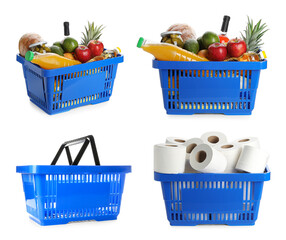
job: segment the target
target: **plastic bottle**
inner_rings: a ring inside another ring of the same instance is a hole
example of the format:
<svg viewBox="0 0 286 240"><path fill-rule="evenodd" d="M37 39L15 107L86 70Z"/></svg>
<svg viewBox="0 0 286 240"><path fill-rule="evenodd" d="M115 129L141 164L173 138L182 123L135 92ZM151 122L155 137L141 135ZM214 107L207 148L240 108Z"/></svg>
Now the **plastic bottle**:
<svg viewBox="0 0 286 240"><path fill-rule="evenodd" d="M54 69L71 66L79 64L81 64L81 62L76 60L72 60L61 56L57 54L51 53L40 54L29 51L28 51L25 56L25 59L40 66L42 68L47 70Z"/></svg>
<svg viewBox="0 0 286 240"><path fill-rule="evenodd" d="M137 45L138 48L142 48L145 51L152 54L157 60L166 61L208 61L208 59L199 56L193 53L171 44L165 43L153 43L141 37L138 42Z"/></svg>
<svg viewBox="0 0 286 240"><path fill-rule="evenodd" d="M227 44L229 42L229 38L227 36L228 27L230 19L230 17L226 15L225 15L223 19L223 22L221 28L221 32L219 36L220 42L221 43Z"/></svg>

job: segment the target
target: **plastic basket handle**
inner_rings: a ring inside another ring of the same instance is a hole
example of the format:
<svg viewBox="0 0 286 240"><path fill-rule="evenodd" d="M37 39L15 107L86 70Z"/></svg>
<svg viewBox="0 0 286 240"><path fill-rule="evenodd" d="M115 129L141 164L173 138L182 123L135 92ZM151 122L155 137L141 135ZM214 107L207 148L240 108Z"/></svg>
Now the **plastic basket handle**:
<svg viewBox="0 0 286 240"><path fill-rule="evenodd" d="M52 162L51 165L55 165L60 157L64 149L65 149L67 156L69 164L70 165L78 165L78 164L82 157L90 142L95 164L96 165L100 165L100 163L96 147L95 143L94 138L92 135L88 135L88 136L80 138L65 142L62 144ZM74 161L72 159L69 147L73 145L80 144L80 143L84 143L83 144Z"/></svg>

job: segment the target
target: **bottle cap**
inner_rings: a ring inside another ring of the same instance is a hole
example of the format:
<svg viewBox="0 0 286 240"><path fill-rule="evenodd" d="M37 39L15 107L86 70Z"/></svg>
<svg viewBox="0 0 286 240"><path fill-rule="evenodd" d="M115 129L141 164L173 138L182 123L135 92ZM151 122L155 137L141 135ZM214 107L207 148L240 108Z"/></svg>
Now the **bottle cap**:
<svg viewBox="0 0 286 240"><path fill-rule="evenodd" d="M230 17L226 15L225 15L223 19L223 21L221 29L222 32L227 32L230 19Z"/></svg>
<svg viewBox="0 0 286 240"><path fill-rule="evenodd" d="M64 34L65 36L69 36L70 35L69 26L69 22L64 22Z"/></svg>
<svg viewBox="0 0 286 240"><path fill-rule="evenodd" d="M27 53L25 55L25 59L30 62L31 61L32 61L34 57L34 53L31 51L27 51Z"/></svg>
<svg viewBox="0 0 286 240"><path fill-rule="evenodd" d="M138 41L137 46L139 48L141 48L144 42L144 38L142 37L140 37Z"/></svg>

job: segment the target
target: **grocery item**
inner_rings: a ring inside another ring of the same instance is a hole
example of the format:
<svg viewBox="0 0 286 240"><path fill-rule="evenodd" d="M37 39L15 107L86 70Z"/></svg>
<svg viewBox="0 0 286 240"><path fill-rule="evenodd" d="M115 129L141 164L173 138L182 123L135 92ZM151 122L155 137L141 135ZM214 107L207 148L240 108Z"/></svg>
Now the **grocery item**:
<svg viewBox="0 0 286 240"><path fill-rule="evenodd" d="M207 58L207 60L209 56L208 55L208 50L207 49L203 49L198 52L198 56L205 58Z"/></svg>
<svg viewBox="0 0 286 240"><path fill-rule="evenodd" d="M220 40L220 44L221 43L227 44L229 40L229 38L227 36L228 27L230 19L230 17L226 15L223 18L223 22L221 28L221 32L218 36Z"/></svg>
<svg viewBox="0 0 286 240"><path fill-rule="evenodd" d="M178 137L167 137L165 142L168 144L182 144L186 143L187 139Z"/></svg>
<svg viewBox="0 0 286 240"><path fill-rule="evenodd" d="M213 61L221 61L225 60L225 59L227 55L227 49L225 44L223 43L212 43L208 48L208 59L212 60Z"/></svg>
<svg viewBox="0 0 286 240"><path fill-rule="evenodd" d="M169 32L165 32L161 33L161 38L162 36L161 42L172 44L173 44L179 47L183 47L184 45L184 43L182 37L181 38L182 33L178 31L167 31Z"/></svg>
<svg viewBox="0 0 286 240"><path fill-rule="evenodd" d="M176 145L177 144L158 144L154 146L154 170L155 172L171 174L169 173L183 173L185 169L185 164L186 148L184 145L180 144Z"/></svg>
<svg viewBox="0 0 286 240"><path fill-rule="evenodd" d="M243 61L250 62L259 61L261 60L261 56L257 53L253 52L247 52L245 53L237 59L239 60L237 61Z"/></svg>
<svg viewBox="0 0 286 240"><path fill-rule="evenodd" d="M121 49L118 47L114 48L116 49L110 49L104 50L102 54L101 54L104 58L105 59L116 57L121 53Z"/></svg>
<svg viewBox="0 0 286 240"><path fill-rule="evenodd" d="M199 52L200 47L198 41L194 39L189 39L185 41L183 48L188 51L192 52L196 54Z"/></svg>
<svg viewBox="0 0 286 240"><path fill-rule="evenodd" d="M235 57L237 58L241 56L245 53L246 53L247 49L246 42L241 39L235 38L230 40L227 45L227 53L228 53L230 57Z"/></svg>
<svg viewBox="0 0 286 240"><path fill-rule="evenodd" d="M256 147L250 146L244 146L241 153L237 163L236 165L236 169L240 171L251 173L264 173L269 157L268 153Z"/></svg>
<svg viewBox="0 0 286 240"><path fill-rule="evenodd" d="M61 56L64 56L64 50L60 47L56 45L54 45L50 47L51 52L54 53L55 53Z"/></svg>
<svg viewBox="0 0 286 240"><path fill-rule="evenodd" d="M75 50L75 54L77 59L78 60L83 63L87 62L88 61L92 58L92 54L91 50L87 47L83 45L79 45Z"/></svg>
<svg viewBox="0 0 286 240"><path fill-rule="evenodd" d="M90 50L92 55L92 57L99 56L101 55L104 49L104 46L102 42L97 40L90 40L87 46Z"/></svg>
<svg viewBox="0 0 286 240"><path fill-rule="evenodd" d="M28 50L29 51L30 49L30 45L35 43L42 42L44 42L43 41L42 37L38 34L34 33L26 33L20 38L19 43L19 51L20 55L24 57Z"/></svg>
<svg viewBox="0 0 286 240"><path fill-rule="evenodd" d="M168 31L177 31L182 33L181 38L182 38L184 42L189 39L196 39L196 34L193 28L187 24L174 24L170 26L167 30Z"/></svg>
<svg viewBox="0 0 286 240"><path fill-rule="evenodd" d="M62 47L64 51L69 53L74 52L77 47L78 47L78 43L77 40L71 37L67 37L63 40L62 45Z"/></svg>
<svg viewBox="0 0 286 240"><path fill-rule="evenodd" d="M62 45L60 41L56 41L58 42L54 42L53 45L57 46L62 48Z"/></svg>
<svg viewBox="0 0 286 240"><path fill-rule="evenodd" d="M267 26L264 22L262 25L262 19L259 20L257 24L254 25L253 20L248 17L248 20L246 28L244 31L244 35L242 32L241 35L242 39L244 40L247 46L247 51L249 51L258 52L259 50L262 46L263 45L262 38L264 35L269 29L267 29Z"/></svg>
<svg viewBox="0 0 286 240"><path fill-rule="evenodd" d="M236 139L237 140L233 141L233 144L236 144L240 146L241 148L241 149L245 146L252 146L258 148L260 148L260 144L258 138L254 137L248 137L244 138Z"/></svg>
<svg viewBox="0 0 286 240"><path fill-rule="evenodd" d="M199 171L197 171L191 167L190 162L190 155L195 148L196 147L201 144L203 144L203 143L202 139L198 138L190 138L192 139L188 139L185 143L182 144L186 146L186 156L185 169L184 173L196 173Z"/></svg>
<svg viewBox="0 0 286 240"><path fill-rule="evenodd" d="M72 60L75 60L73 53L64 53L64 57L68 58Z"/></svg>
<svg viewBox="0 0 286 240"><path fill-rule="evenodd" d="M69 59L61 56L57 54L53 53L40 54L36 54L30 51L29 50L26 54L25 59L40 66L41 68L49 70L49 69L53 69L71 66L76 65L81 63L80 61L74 60Z"/></svg>
<svg viewBox="0 0 286 240"><path fill-rule="evenodd" d="M153 43L141 37L138 42L137 45L138 48L142 48L143 50L152 54L157 60L166 61L208 61L207 59L200 57L197 55L193 53L171 44L163 43Z"/></svg>
<svg viewBox="0 0 286 240"><path fill-rule="evenodd" d="M225 171L227 164L227 160L225 156L220 152L209 145L207 144L201 144L194 148L194 149L190 154L190 164L192 168L200 172L207 173L222 173Z"/></svg>
<svg viewBox="0 0 286 240"><path fill-rule="evenodd" d="M204 48L208 49L208 48L211 44L220 42L220 40L217 34L213 32L209 31L205 32L202 36L202 41Z"/></svg>
<svg viewBox="0 0 286 240"><path fill-rule="evenodd" d="M200 50L206 49L205 48L202 41L202 36L199 36L201 37L197 38L197 42L199 43Z"/></svg>
<svg viewBox="0 0 286 240"><path fill-rule="evenodd" d="M237 145L239 144L223 143L225 144L220 144L215 146L215 149L222 153L225 157L227 160L227 164L226 168L224 172L227 173L235 173L237 172L235 168L241 152L241 146Z"/></svg>
<svg viewBox="0 0 286 240"><path fill-rule="evenodd" d="M226 135L220 132L208 132L204 133L201 137L201 138L203 141L203 142L208 144L212 146L222 144L227 143L227 139Z"/></svg>
<svg viewBox="0 0 286 240"><path fill-rule="evenodd" d="M89 21L87 28L85 25L85 33L82 32L83 36L82 39L81 44L87 46L91 40L99 40L102 34L102 31L105 27L103 25L97 26L95 26L94 22L90 23Z"/></svg>

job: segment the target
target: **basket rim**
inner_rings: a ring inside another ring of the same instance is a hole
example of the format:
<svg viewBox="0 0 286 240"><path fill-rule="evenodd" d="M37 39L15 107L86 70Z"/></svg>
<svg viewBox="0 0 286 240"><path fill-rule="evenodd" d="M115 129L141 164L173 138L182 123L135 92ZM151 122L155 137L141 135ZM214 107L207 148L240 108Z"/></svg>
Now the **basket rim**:
<svg viewBox="0 0 286 240"><path fill-rule="evenodd" d="M258 62L225 62L205 61L207 62L201 61L162 61L155 59L153 59L153 65L152 63L153 68L160 69L172 69L181 70L185 69L204 70L259 70L266 69L267 67L267 60L263 60Z"/></svg>
<svg viewBox="0 0 286 240"><path fill-rule="evenodd" d="M34 71L43 77L52 77L65 74L73 73L75 72L89 70L95 68L103 67L109 65L121 63L124 61L124 56L120 54L117 57L103 60L97 61L66 67L55 69L48 70L44 69L33 63L28 61L23 57L18 54L17 55L16 60L24 66L26 66Z"/></svg>
<svg viewBox="0 0 286 240"><path fill-rule="evenodd" d="M102 173L130 173L131 171L131 167L130 165L114 166L116 165L104 166L87 165L77 166L55 165L27 165L23 166L18 166L16 167L16 171L17 173L28 174L81 174Z"/></svg>
<svg viewBox="0 0 286 240"><path fill-rule="evenodd" d="M270 173L271 173L268 167L267 166L264 173L186 173L172 174L168 174L156 172L154 172L154 179L157 181L165 182L182 181L250 181L254 182L263 181L269 181L270 179Z"/></svg>

